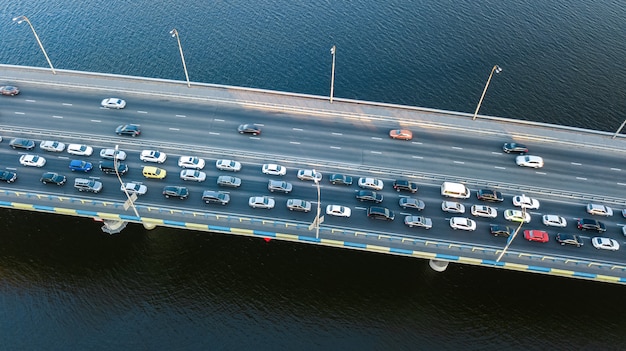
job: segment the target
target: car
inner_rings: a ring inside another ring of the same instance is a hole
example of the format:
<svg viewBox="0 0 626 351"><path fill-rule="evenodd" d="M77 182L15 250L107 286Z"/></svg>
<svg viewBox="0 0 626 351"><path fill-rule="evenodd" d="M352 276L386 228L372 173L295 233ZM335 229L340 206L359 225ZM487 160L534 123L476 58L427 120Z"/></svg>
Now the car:
<svg viewBox="0 0 626 351"><path fill-rule="evenodd" d="M626 209L622 209L622 216L626 218Z"/></svg>
<svg viewBox="0 0 626 351"><path fill-rule="evenodd" d="M46 159L40 156L36 155L25 154L25 155L20 156L19 160L20 164L24 166L35 167L43 167L46 163Z"/></svg>
<svg viewBox="0 0 626 351"><path fill-rule="evenodd" d="M540 168L544 166L544 162L542 158L538 156L524 155L522 156L517 156L516 159L516 163L518 166L534 168Z"/></svg>
<svg viewBox="0 0 626 351"><path fill-rule="evenodd" d="M508 209L504 211L504 218L507 220L514 222L520 222L529 223L531 219L531 217L529 213L520 211L521 210L514 210Z"/></svg>
<svg viewBox="0 0 626 351"><path fill-rule="evenodd" d="M582 240L578 235L562 233L557 233L555 237L555 240L561 245L573 245L579 247L583 245L583 241Z"/></svg>
<svg viewBox="0 0 626 351"><path fill-rule="evenodd" d="M348 186L352 185L354 179L350 176L345 175L341 174L331 174L329 177L329 181L334 185L344 185Z"/></svg>
<svg viewBox="0 0 626 351"><path fill-rule="evenodd" d="M594 230L601 233L607 231L606 227L604 223L594 219L580 218L577 222L577 228L580 230Z"/></svg>
<svg viewBox="0 0 626 351"><path fill-rule="evenodd" d="M100 161L99 166L100 170L106 174L110 174L123 175L128 171L128 166L124 163L110 160ZM117 168L117 173L116 170L116 166Z"/></svg>
<svg viewBox="0 0 626 351"><path fill-rule="evenodd" d="M0 89L0 93L1 95L10 96L14 96L19 94L19 88L15 86L11 86L9 85L7 86L1 86Z"/></svg>
<svg viewBox="0 0 626 351"><path fill-rule="evenodd" d="M253 196L249 198L249 202L248 203L250 207L255 208L271 209L273 208L275 204L275 200L273 198L266 196Z"/></svg>
<svg viewBox="0 0 626 351"><path fill-rule="evenodd" d="M414 209L420 211L424 209L425 208L425 204L422 200L414 198L408 197L401 197L399 200L399 206L403 208L404 209Z"/></svg>
<svg viewBox="0 0 626 351"><path fill-rule="evenodd" d="M100 157L102 158L111 160L116 159L119 161L123 161L127 158L127 154L123 151L121 150L117 150L110 148L104 148L106 149L101 149L100 153Z"/></svg>
<svg viewBox="0 0 626 351"><path fill-rule="evenodd" d="M61 152L65 150L65 144L57 141L51 141L45 140L40 143L40 148L46 151L53 152Z"/></svg>
<svg viewBox="0 0 626 351"><path fill-rule="evenodd" d="M502 150L506 153L515 153L524 154L528 153L528 149L525 145L513 142L508 142L503 144Z"/></svg>
<svg viewBox="0 0 626 351"><path fill-rule="evenodd" d="M24 149L29 150L29 151L34 149L36 145L34 141L32 140L21 138L15 138L10 141L9 146L14 149Z"/></svg>
<svg viewBox="0 0 626 351"><path fill-rule="evenodd" d="M167 157L166 153L154 150L142 150L141 154L140 155L140 160L144 162L150 162L162 164L166 161Z"/></svg>
<svg viewBox="0 0 626 351"><path fill-rule="evenodd" d="M543 224L547 226L559 227L563 228L567 226L567 222L565 218L557 215L548 215L550 214L542 216L542 220Z"/></svg>
<svg viewBox="0 0 626 351"><path fill-rule="evenodd" d="M126 104L126 101L118 98L106 98L101 101L101 106L105 108L110 108L121 109L125 108Z"/></svg>
<svg viewBox="0 0 626 351"><path fill-rule="evenodd" d="M268 190L271 192L276 192L274 191L282 192L287 194L291 192L292 190L292 184L284 181L274 180L269 180L268 183Z"/></svg>
<svg viewBox="0 0 626 351"><path fill-rule="evenodd" d="M77 171L88 172L92 170L93 166L91 162L80 160L74 160L70 161L69 167L71 171Z"/></svg>
<svg viewBox="0 0 626 351"><path fill-rule="evenodd" d="M416 182L412 182L407 180L395 180L393 183L393 188L397 191L408 191L412 193L416 193L418 190L418 185Z"/></svg>
<svg viewBox="0 0 626 351"><path fill-rule="evenodd" d="M67 180L65 176L55 172L46 172L41 176L40 180L42 183L47 184L49 183L61 186L61 185L65 184Z"/></svg>
<svg viewBox="0 0 626 351"><path fill-rule="evenodd" d="M591 203L587 205L586 210L588 214L595 215L604 216L608 217L613 215L613 211L610 207L603 205Z"/></svg>
<svg viewBox="0 0 626 351"><path fill-rule="evenodd" d="M383 195L371 190L361 190L356 192L356 199L360 201L367 201L372 202L379 203L383 201Z"/></svg>
<svg viewBox="0 0 626 351"><path fill-rule="evenodd" d="M284 176L286 173L287 169L284 167L280 165L276 164L264 164L262 167L262 173L270 175L275 175Z"/></svg>
<svg viewBox="0 0 626 351"><path fill-rule="evenodd" d="M152 179L163 179L167 176L167 171L164 169L152 166L144 166L142 170L142 175L147 178Z"/></svg>
<svg viewBox="0 0 626 351"><path fill-rule="evenodd" d="M201 182L205 181L206 177L206 173L202 171L190 169L185 169L180 171L180 179L187 181L187 180Z"/></svg>
<svg viewBox="0 0 626 351"><path fill-rule="evenodd" d="M529 241L543 242L544 243L549 241L549 236L547 232L546 231L538 230L525 230L524 233L524 238Z"/></svg>
<svg viewBox="0 0 626 351"><path fill-rule="evenodd" d="M308 181L312 181L317 182L321 181L322 177L322 173L316 171L311 169L300 169L297 174L298 179Z"/></svg>
<svg viewBox="0 0 626 351"><path fill-rule="evenodd" d="M67 151L69 154L81 156L91 156L93 152L93 148L89 146L80 144L69 144L67 147Z"/></svg>
<svg viewBox="0 0 626 351"><path fill-rule="evenodd" d="M77 190L82 192L85 191L89 192L98 193L102 190L103 186L101 182L93 179L80 178L76 178L74 181L74 186Z"/></svg>
<svg viewBox="0 0 626 351"><path fill-rule="evenodd" d="M459 230L474 231L476 228L476 223L474 220L464 217L453 217L449 219L450 227L455 230Z"/></svg>
<svg viewBox="0 0 626 351"><path fill-rule="evenodd" d="M517 207L520 207L524 209L539 209L540 205L539 201L533 198L528 197L524 195L513 196L512 201L513 205Z"/></svg>
<svg viewBox="0 0 626 351"><path fill-rule="evenodd" d="M402 129L394 129L389 132L389 134L390 138L395 139L406 140L410 140L413 138L413 134L410 130Z"/></svg>
<svg viewBox="0 0 626 351"><path fill-rule="evenodd" d="M237 130L241 134L248 134L257 135L261 134L261 129L259 126L252 124L240 124Z"/></svg>
<svg viewBox="0 0 626 351"><path fill-rule="evenodd" d="M311 209L311 202L299 199L288 199L286 203L287 208L291 211L309 212Z"/></svg>
<svg viewBox="0 0 626 351"><path fill-rule="evenodd" d="M180 156L178 160L178 166L184 168L202 170L205 166L205 161L204 159L193 156Z"/></svg>
<svg viewBox="0 0 626 351"><path fill-rule="evenodd" d="M147 191L147 186L144 185L140 183L130 182L126 183L124 183L120 186L120 190L129 194L133 194L142 195L146 193Z"/></svg>
<svg viewBox="0 0 626 351"><path fill-rule="evenodd" d="M604 237L594 237L591 239L593 246L597 249L602 249L606 250L615 251L619 250L620 245L619 244L616 240Z"/></svg>
<svg viewBox="0 0 626 351"><path fill-rule="evenodd" d="M138 125L131 124L128 124L124 125L120 125L115 129L115 133L118 135L129 135L133 137L135 137L141 134L141 131Z"/></svg>
<svg viewBox="0 0 626 351"><path fill-rule="evenodd" d="M181 186L165 186L163 189L162 194L167 198L173 197L177 197L182 200L187 198L189 194L189 190L185 187Z"/></svg>
<svg viewBox="0 0 626 351"><path fill-rule="evenodd" d="M10 183L14 182L17 178L17 176L15 172L0 170L0 181L6 181L4 182Z"/></svg>
<svg viewBox="0 0 626 351"><path fill-rule="evenodd" d="M514 234L514 230L511 228L507 226L503 225L490 224L490 233L495 236L501 236L508 237Z"/></svg>
<svg viewBox="0 0 626 351"><path fill-rule="evenodd" d="M479 189L476 194L478 199L482 201L497 202L503 202L504 198L501 192L491 189Z"/></svg>
<svg viewBox="0 0 626 351"><path fill-rule="evenodd" d="M460 214L465 213L465 206L462 204L457 202L449 201L443 201L441 207L444 212L447 212Z"/></svg>
<svg viewBox="0 0 626 351"><path fill-rule="evenodd" d="M358 186L362 188L374 190L382 190L384 185L382 181L382 180L377 179L375 178L363 177L358 179Z"/></svg>
<svg viewBox="0 0 626 351"><path fill-rule="evenodd" d="M431 219L426 217L420 216L407 215L404 219L404 224L411 228L414 227L420 227L426 229L431 229L432 227L432 221Z"/></svg>
<svg viewBox="0 0 626 351"><path fill-rule="evenodd" d="M237 161L224 159L221 159L216 161L216 168L220 170L236 172L240 171L242 167L241 163Z"/></svg>
<svg viewBox="0 0 626 351"><path fill-rule="evenodd" d="M394 212L385 207L373 206L372 206L368 208L367 213L368 218L370 218L390 221L394 220L395 216Z"/></svg>
<svg viewBox="0 0 626 351"><path fill-rule="evenodd" d="M471 214L478 217L495 218L497 217L497 210L494 208L489 206L477 205L472 205L471 208Z"/></svg>
<svg viewBox="0 0 626 351"><path fill-rule="evenodd" d="M208 204L213 203L217 203L223 205L224 205L228 204L230 200L230 196L228 193L219 191L213 191L207 190L203 192L202 199L204 202Z"/></svg>
<svg viewBox="0 0 626 351"><path fill-rule="evenodd" d="M338 205L327 205L326 210L326 214L328 215L340 217L350 217L351 213L351 209L349 207Z"/></svg>
<svg viewBox="0 0 626 351"><path fill-rule="evenodd" d="M217 184L220 186L232 187L236 188L242 185L242 181L241 179L237 177L227 176L223 175L225 176L219 176L217 179Z"/></svg>

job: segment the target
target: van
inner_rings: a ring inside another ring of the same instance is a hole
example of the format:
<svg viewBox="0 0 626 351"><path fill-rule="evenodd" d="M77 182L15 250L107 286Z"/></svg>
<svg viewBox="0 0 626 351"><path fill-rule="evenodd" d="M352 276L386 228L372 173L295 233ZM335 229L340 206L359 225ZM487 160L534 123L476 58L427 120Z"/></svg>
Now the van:
<svg viewBox="0 0 626 351"><path fill-rule="evenodd" d="M111 161L101 161L99 165L100 170L106 174L116 174L115 169L115 163L117 163L117 170L120 175L121 175L125 174L128 170L128 166L124 163Z"/></svg>
<svg viewBox="0 0 626 351"><path fill-rule="evenodd" d="M80 178L76 178L74 182L74 187L79 191L86 191L96 193L100 192L102 189L102 183L93 179Z"/></svg>
<svg viewBox="0 0 626 351"><path fill-rule="evenodd" d="M470 190L464 185L460 183L448 182L444 182L441 186L441 195L446 197L466 199L470 197Z"/></svg>

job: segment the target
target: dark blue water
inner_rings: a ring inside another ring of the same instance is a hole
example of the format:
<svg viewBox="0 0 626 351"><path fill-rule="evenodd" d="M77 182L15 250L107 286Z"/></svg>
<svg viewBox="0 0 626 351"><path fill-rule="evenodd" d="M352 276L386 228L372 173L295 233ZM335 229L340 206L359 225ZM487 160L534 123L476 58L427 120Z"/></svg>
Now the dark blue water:
<svg viewBox="0 0 626 351"><path fill-rule="evenodd" d="M492 269L453 265L444 273L435 273L422 260L280 242L161 228L151 231L130 224L120 236L102 234L98 224L84 219L2 210L0 219L0 349L15 350L121 349L314 350L495 350L618 350L626 348L623 287ZM332 44L337 46L335 96L473 112L493 64L505 69L493 78L480 113L614 131L624 118L625 7L618 1L384 1L146 1L17 1L0 5L0 63L46 67L46 63L27 25L10 22L12 17L26 14L34 25L55 67L60 68L184 80L177 43L168 33L174 26L179 31L191 80L326 95L329 91Z"/></svg>

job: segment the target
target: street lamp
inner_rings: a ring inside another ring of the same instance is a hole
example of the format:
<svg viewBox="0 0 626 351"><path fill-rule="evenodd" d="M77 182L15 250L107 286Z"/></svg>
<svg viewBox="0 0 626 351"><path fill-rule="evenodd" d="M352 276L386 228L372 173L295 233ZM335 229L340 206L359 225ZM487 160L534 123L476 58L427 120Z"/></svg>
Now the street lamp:
<svg viewBox="0 0 626 351"><path fill-rule="evenodd" d="M334 44L330 50L332 56L332 60L331 79L330 98L330 102L332 105L333 100L334 88L335 65L336 47Z"/></svg>
<svg viewBox="0 0 626 351"><path fill-rule="evenodd" d="M314 222L316 229L316 239L319 239L319 228L322 221L323 223L323 218L320 218L321 204L321 196L320 189L319 180L316 176L316 172L314 168L312 171L317 190L317 213Z"/></svg>
<svg viewBox="0 0 626 351"><path fill-rule="evenodd" d="M141 220L137 210L134 204L134 201L138 195L134 194L130 195L119 173L118 168L118 145L115 145L115 150L113 158L115 173L120 183L121 187L125 194L127 198L127 200L124 205L126 211L130 205L132 208L137 218Z"/></svg>
<svg viewBox="0 0 626 351"><path fill-rule="evenodd" d="M30 27L48 63L50 67L53 74L57 74L44 48L33 26L29 20L26 16L22 15L14 18L12 20L18 22L16 23L20 24L25 21Z"/></svg>
<svg viewBox="0 0 626 351"><path fill-rule="evenodd" d="M525 208L524 206L522 209L522 220L519 225L515 231L507 240L507 242L503 250L495 262L499 262L500 260L508 249L510 245L513 241L517 235L521 228L524 222L525 217L526 213Z"/></svg>
<svg viewBox="0 0 626 351"><path fill-rule="evenodd" d="M178 32L175 28L170 31L171 36L177 39L179 49L185 74L187 83L187 86L190 87L190 83L187 69L182 47L179 36Z"/></svg>
<svg viewBox="0 0 626 351"><path fill-rule="evenodd" d="M475 120L479 111L481 105L492 77L494 73L500 73L503 69L497 65L495 65L492 69L484 89L482 94L475 112L472 119Z"/></svg>

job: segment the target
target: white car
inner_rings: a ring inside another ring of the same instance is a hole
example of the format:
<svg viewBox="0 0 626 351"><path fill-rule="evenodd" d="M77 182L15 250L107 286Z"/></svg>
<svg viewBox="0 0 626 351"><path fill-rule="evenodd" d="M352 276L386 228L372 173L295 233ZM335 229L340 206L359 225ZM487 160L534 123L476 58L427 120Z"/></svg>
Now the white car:
<svg viewBox="0 0 626 351"><path fill-rule="evenodd" d="M341 217L350 217L351 213L351 209L349 207L338 205L327 205L326 210L326 214L329 215Z"/></svg>
<svg viewBox="0 0 626 351"><path fill-rule="evenodd" d="M469 231L474 231L476 228L476 222L473 220L468 218L462 217L452 217L449 222L452 229L457 230L457 229Z"/></svg>
<svg viewBox="0 0 626 351"><path fill-rule="evenodd" d="M40 143L40 148L46 151L53 152L61 152L65 150L65 144L57 141L51 141L45 140Z"/></svg>
<svg viewBox="0 0 626 351"><path fill-rule="evenodd" d="M529 223L531 219L530 214L528 213L523 212L519 210L513 210L509 209L504 211L504 218L507 220L514 222L520 222Z"/></svg>
<svg viewBox="0 0 626 351"><path fill-rule="evenodd" d="M126 190L127 193L132 194L142 195L146 193L147 191L147 186L144 185L140 183L128 182L130 183L125 183L121 185L120 190L124 192Z"/></svg>
<svg viewBox="0 0 626 351"><path fill-rule="evenodd" d="M364 177L363 178L359 178L358 182L358 186L362 188L376 190L382 190L384 185L382 181L378 179L374 178Z"/></svg>
<svg viewBox="0 0 626 351"><path fill-rule="evenodd" d="M404 221L405 225L406 225L411 228L416 226L417 227L428 229L432 228L432 221L431 219L426 217L420 216L406 215Z"/></svg>
<svg viewBox="0 0 626 351"><path fill-rule="evenodd" d="M69 144L67 147L67 151L69 154L83 156L91 156L93 152L93 148L89 146L80 144Z"/></svg>
<svg viewBox="0 0 626 351"><path fill-rule="evenodd" d="M124 100L117 98L106 98L101 101L101 106L105 108L110 108L121 109L125 108L126 104L125 100Z"/></svg>
<svg viewBox="0 0 626 351"><path fill-rule="evenodd" d="M601 249L615 251L619 250L620 245L619 244L616 240L604 237L593 237L591 241L592 241L593 246L597 249Z"/></svg>
<svg viewBox="0 0 626 351"><path fill-rule="evenodd" d="M567 226L567 222L565 218L560 216L554 215L543 215L542 220L543 224L547 226L559 227L563 228Z"/></svg>
<svg viewBox="0 0 626 351"><path fill-rule="evenodd" d="M603 205L591 203L587 205L586 210L588 214L595 215L604 216L608 217L613 215L613 211L610 207Z"/></svg>
<svg viewBox="0 0 626 351"><path fill-rule="evenodd" d="M126 159L127 155L124 151L120 150L116 150L111 148L106 148L108 149L102 149L100 152L100 157L111 160L116 159L119 161L122 161Z"/></svg>
<svg viewBox="0 0 626 351"><path fill-rule="evenodd" d="M153 150L143 150L140 155L140 160L144 161L145 162L150 162L157 163L161 164L165 162L167 158L166 154L162 152Z"/></svg>
<svg viewBox="0 0 626 351"><path fill-rule="evenodd" d="M260 208L269 209L273 208L275 204L275 200L273 198L266 196L254 196L249 198L249 206L253 208Z"/></svg>
<svg viewBox="0 0 626 351"><path fill-rule="evenodd" d="M539 201L533 198L528 197L525 195L519 195L512 198L512 202L514 206L523 208L528 209L539 209L540 205Z"/></svg>
<svg viewBox="0 0 626 351"><path fill-rule="evenodd" d="M206 177L206 173L198 170L189 169L185 169L180 171L180 178L183 180L189 180L194 181L201 182L205 181Z"/></svg>
<svg viewBox="0 0 626 351"><path fill-rule="evenodd" d="M178 166L184 168L202 170L205 166L205 161L204 159L193 156L181 156L178 161Z"/></svg>
<svg viewBox="0 0 626 351"><path fill-rule="evenodd" d="M23 166L38 167L43 167L46 163L46 159L40 156L36 155L25 154L20 157L19 161Z"/></svg>
<svg viewBox="0 0 626 351"><path fill-rule="evenodd" d="M264 164L262 167L262 173L270 175L277 175L282 176L286 174L287 169L284 167L280 165L274 164Z"/></svg>
<svg viewBox="0 0 626 351"><path fill-rule="evenodd" d="M301 169L300 171L299 169L297 176L300 180L313 181L319 182L323 178L322 173L315 171L311 169Z"/></svg>
<svg viewBox="0 0 626 351"><path fill-rule="evenodd" d="M543 159L541 157L537 156L526 155L516 156L516 163L518 166L535 168L539 168L543 167L544 163Z"/></svg>
<svg viewBox="0 0 626 351"><path fill-rule="evenodd" d="M496 218L497 216L497 210L494 208L489 206L479 205L473 205L471 208L471 214L475 216L481 217L492 218Z"/></svg>
<svg viewBox="0 0 626 351"><path fill-rule="evenodd" d="M232 160L222 159L216 161L216 168L220 170L237 172L241 170L242 166L240 162Z"/></svg>
<svg viewBox="0 0 626 351"><path fill-rule="evenodd" d="M457 202L449 201L443 201L441 207L444 212L457 213L461 214L466 212L465 211L465 206L462 204Z"/></svg>

